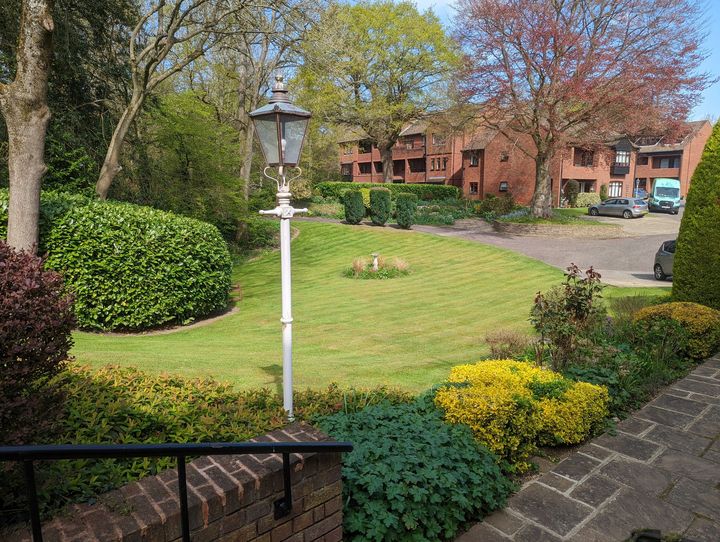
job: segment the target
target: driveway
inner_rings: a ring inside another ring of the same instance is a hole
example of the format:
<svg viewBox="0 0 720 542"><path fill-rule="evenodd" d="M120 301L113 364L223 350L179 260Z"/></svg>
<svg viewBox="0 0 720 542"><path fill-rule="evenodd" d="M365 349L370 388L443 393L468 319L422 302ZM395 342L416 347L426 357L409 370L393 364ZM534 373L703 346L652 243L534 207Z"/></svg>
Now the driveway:
<svg viewBox="0 0 720 542"><path fill-rule="evenodd" d="M602 275L603 282L617 286L647 287L670 286L672 281L655 281L652 272L655 253L662 242L677 237L683 209L679 215L652 213L642 218L629 220L605 217L588 217L588 219L621 225L629 237L614 239L596 239L514 236L495 232L490 225L480 220L470 220L458 221L455 226L443 227L416 225L412 229L444 236L463 238L512 250L540 260L563 270L573 262L585 270L591 266Z"/></svg>

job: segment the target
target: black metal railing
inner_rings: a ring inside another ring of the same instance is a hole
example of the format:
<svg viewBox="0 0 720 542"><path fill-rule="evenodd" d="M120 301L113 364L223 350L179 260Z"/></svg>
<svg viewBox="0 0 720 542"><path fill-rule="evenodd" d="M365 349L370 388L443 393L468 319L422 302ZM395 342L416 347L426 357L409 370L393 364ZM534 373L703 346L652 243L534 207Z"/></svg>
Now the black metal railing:
<svg viewBox="0 0 720 542"><path fill-rule="evenodd" d="M186 457L192 456L263 454L282 454L283 464L284 496L274 503L275 519L291 514L292 508L292 499L290 453L339 453L352 451L352 444L348 442L254 442L252 443L191 443L99 445L58 445L8 446L0 447L0 461L22 462L23 464L33 541L42 542L40 513L35 480L34 462L79 459L95 459L149 457L173 457L177 458L179 500L181 512L181 529L183 542L190 542L190 537L186 469Z"/></svg>

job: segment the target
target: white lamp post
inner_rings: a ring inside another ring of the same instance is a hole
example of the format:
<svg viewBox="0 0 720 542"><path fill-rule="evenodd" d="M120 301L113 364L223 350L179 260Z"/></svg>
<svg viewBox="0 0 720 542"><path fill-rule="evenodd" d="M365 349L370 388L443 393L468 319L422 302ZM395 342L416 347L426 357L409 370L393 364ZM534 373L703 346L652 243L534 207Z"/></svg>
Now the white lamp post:
<svg viewBox="0 0 720 542"><path fill-rule="evenodd" d="M254 111L249 114L255 128L267 166L263 172L265 176L275 181L277 185L277 206L272 210L260 211L261 214L278 216L281 220L280 225L281 276L282 304L283 392L283 405L290 421L294 420L292 374L292 324L291 295L290 220L296 212L307 212L307 209L294 209L291 205L290 181L287 177L286 167L295 168L296 174L293 179L298 177L302 171L297 166L311 113L292 104L288 99L282 76L278 75L268 104ZM267 171L272 167L278 167L278 178L272 177Z"/></svg>

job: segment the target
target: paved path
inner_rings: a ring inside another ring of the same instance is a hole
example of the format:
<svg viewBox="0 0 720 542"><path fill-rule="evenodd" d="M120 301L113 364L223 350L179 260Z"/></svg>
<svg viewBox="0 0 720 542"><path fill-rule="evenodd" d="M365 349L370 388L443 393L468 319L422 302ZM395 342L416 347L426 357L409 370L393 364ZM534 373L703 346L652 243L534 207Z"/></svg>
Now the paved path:
<svg viewBox="0 0 720 542"><path fill-rule="evenodd" d="M616 435L604 434L584 446L537 479L530 481L510 499L506 508L493 514L458 538L455 542L621 542L634 530L644 528L661 529L664 535L673 532L697 542L720 542L720 355L695 368L689 376L677 382L646 406L619 424Z"/></svg>

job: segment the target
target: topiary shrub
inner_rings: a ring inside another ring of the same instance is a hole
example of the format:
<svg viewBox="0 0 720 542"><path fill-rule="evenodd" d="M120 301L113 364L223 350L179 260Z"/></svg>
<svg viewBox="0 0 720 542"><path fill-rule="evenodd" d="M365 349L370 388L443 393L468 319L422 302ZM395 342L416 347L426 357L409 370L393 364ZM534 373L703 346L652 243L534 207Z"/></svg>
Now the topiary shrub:
<svg viewBox="0 0 720 542"><path fill-rule="evenodd" d="M569 179L565 185L564 194L567 199L569 207L577 207L577 200L580 190L580 186L578 181L573 179Z"/></svg>
<svg viewBox="0 0 720 542"><path fill-rule="evenodd" d="M391 200L390 191L386 188L372 188L370 191L370 217L373 225L384 226L390 217L391 211Z"/></svg>
<svg viewBox="0 0 720 542"><path fill-rule="evenodd" d="M577 195L576 203L576 207L581 208L599 204L601 202L600 195L594 192L585 192Z"/></svg>
<svg viewBox="0 0 720 542"><path fill-rule="evenodd" d="M604 201L608 199L608 188L607 184L601 184L600 189L599 196L601 201Z"/></svg>
<svg viewBox="0 0 720 542"><path fill-rule="evenodd" d="M673 298L679 301L687 301L699 303L720 310L720 249L720 171L720 122L717 122L706 144L701 160L693 174L677 241L677 251L674 258L673 279Z"/></svg>
<svg viewBox="0 0 720 542"><path fill-rule="evenodd" d="M472 434L467 427L447 425L438 410L424 408L417 404L395 406L383 405L369 407L359 413L334 415L320 420L319 427L335 439L353 441L354 450L343 458L344 539L354 541L381 541L385 540L434 541L452 539L462 524L503 506L513 486L497 467L497 458L486 449L475 444Z"/></svg>
<svg viewBox="0 0 720 542"><path fill-rule="evenodd" d="M398 225L402 228L406 229L410 229L415 222L418 199L415 194L407 193L399 193L396 198L396 217Z"/></svg>
<svg viewBox="0 0 720 542"><path fill-rule="evenodd" d="M231 281L231 262L227 247L216 227L203 222L132 204L105 202L94 202L84 206L73 208L56 221L47 240L48 252L47 267L61 272L75 295L75 310L80 328L102 330L139 330L176 322L185 323L227 308Z"/></svg>
<svg viewBox="0 0 720 542"><path fill-rule="evenodd" d="M58 388L48 385L49 380L61 371L72 344L71 331L75 324L71 297L65 293L61 276L53 271L43 271L43 260L25 252L16 252L0 240L0 442L7 445L30 443L34 436L46 431L53 421L63 397Z"/></svg>
<svg viewBox="0 0 720 542"><path fill-rule="evenodd" d="M583 441L599 428L608 414L609 395L606 388L586 383L574 383L558 373L540 368L530 363L507 360L488 360L475 364L452 367L448 384L437 390L434 403L445 412L445 419L450 422L466 424L472 429L478 442L486 446L493 452L514 464L517 469L524 470L529 466L526 461L539 444L575 444Z"/></svg>
<svg viewBox="0 0 720 542"><path fill-rule="evenodd" d="M642 308L635 315L634 320L642 332L655 325L661 326L667 322L674 322L680 325L685 331L687 335L687 350L686 354L694 359L704 359L711 356L720 350L720 311L693 302L673 302Z"/></svg>
<svg viewBox="0 0 720 542"><path fill-rule="evenodd" d="M343 201L346 221L351 224L359 224L365 216L365 207L361 193L357 190L347 190L343 195Z"/></svg>

